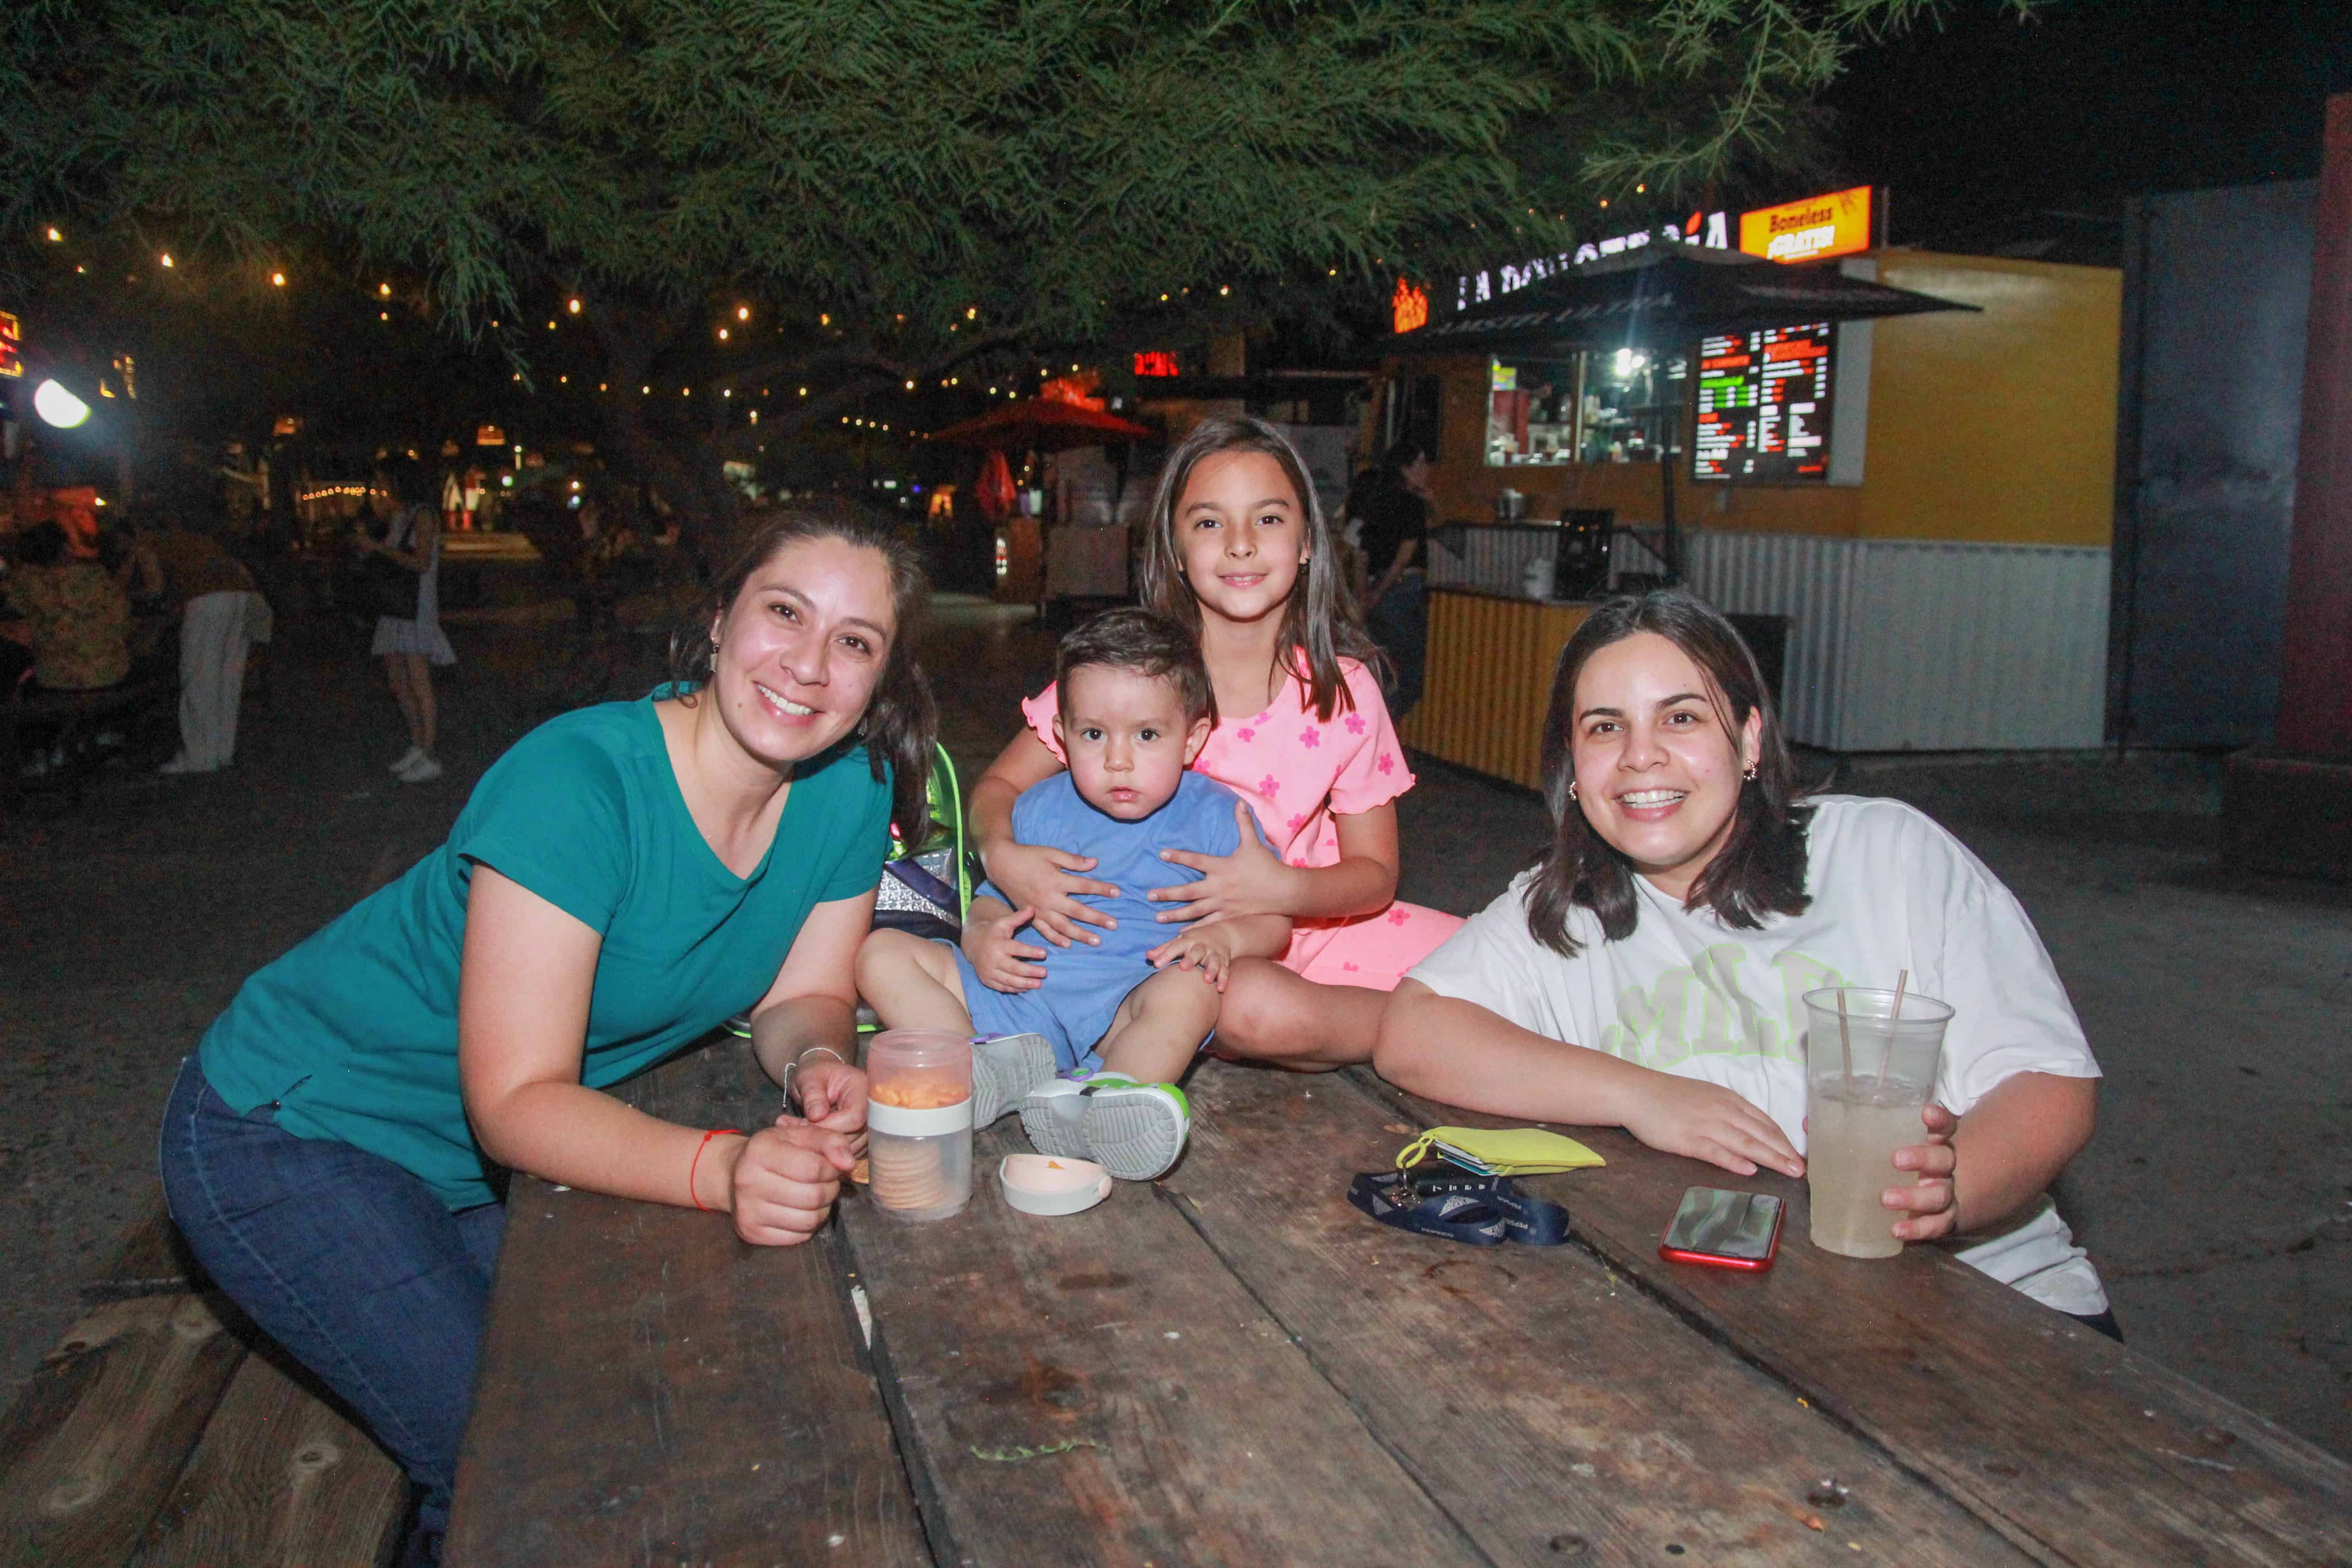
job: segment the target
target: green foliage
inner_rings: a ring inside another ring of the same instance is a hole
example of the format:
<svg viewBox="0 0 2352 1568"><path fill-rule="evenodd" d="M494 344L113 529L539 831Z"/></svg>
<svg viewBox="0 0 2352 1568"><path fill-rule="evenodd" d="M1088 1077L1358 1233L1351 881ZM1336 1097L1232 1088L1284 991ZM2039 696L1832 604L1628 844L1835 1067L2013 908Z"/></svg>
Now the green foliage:
<svg viewBox="0 0 2352 1568"><path fill-rule="evenodd" d="M1276 317L1311 333L1367 314L1401 276L1424 278L1571 247L1591 219L1613 229L1813 152L1816 96L1855 44L1933 10L1925 0L11 0L0 26L0 284L70 287L70 314L119 276L144 310L187 303L196 288L247 289L267 317L271 270L346 279L341 345L373 364L403 321L423 320L505 356L488 390L538 402L542 427L600 421L605 458L713 528L733 510L718 459L907 437L919 397L941 425L982 386L1038 364L1227 333ZM48 223L68 225L94 275L67 277L37 238ZM182 258L167 285L152 261L166 247Z"/></svg>
<svg viewBox="0 0 2352 1568"><path fill-rule="evenodd" d="M266 258L297 235L331 236L372 263L406 265L426 277L449 319L471 331L561 288L675 305L743 288L798 315L909 321L937 349L973 304L989 321L1070 339L1202 284L1253 286L1339 270L1357 291L1391 275L1491 258L1500 232L1518 249L1565 245L1598 195L1701 183L1801 144L1804 105L1862 37L1919 14L1930 0L243 0L235 4L17 0L0 26L8 79L0 156L22 179L0 213L10 244L58 216L168 230L181 248Z"/></svg>

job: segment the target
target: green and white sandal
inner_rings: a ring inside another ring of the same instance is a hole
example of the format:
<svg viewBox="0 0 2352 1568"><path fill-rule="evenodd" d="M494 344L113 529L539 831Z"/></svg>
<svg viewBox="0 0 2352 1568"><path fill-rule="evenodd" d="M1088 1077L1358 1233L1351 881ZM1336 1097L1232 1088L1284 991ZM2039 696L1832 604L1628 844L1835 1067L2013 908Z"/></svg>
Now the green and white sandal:
<svg viewBox="0 0 2352 1568"><path fill-rule="evenodd" d="M1119 1180L1152 1180L1171 1169L1183 1152L1190 1130L1189 1101L1174 1084L1145 1084L1116 1072L1098 1072L1083 1079L1056 1079L1035 1089L1020 1102L1024 1131L1037 1152L1055 1157L1092 1160Z"/></svg>

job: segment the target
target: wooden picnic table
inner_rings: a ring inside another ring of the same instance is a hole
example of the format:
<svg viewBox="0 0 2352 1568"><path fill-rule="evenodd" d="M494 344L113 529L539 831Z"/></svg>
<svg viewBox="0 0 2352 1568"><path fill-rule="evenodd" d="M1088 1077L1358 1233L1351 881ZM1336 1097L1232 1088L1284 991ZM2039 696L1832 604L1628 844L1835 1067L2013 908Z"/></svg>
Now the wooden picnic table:
<svg viewBox="0 0 2352 1568"><path fill-rule="evenodd" d="M1192 1078L1193 1142L1175 1171L1066 1219L1018 1215L994 1187L996 1161L1024 1147L1014 1118L977 1134L973 1203L951 1222L908 1226L854 1192L811 1245L767 1250L740 1244L724 1217L517 1183L457 1493L449 1563L1191 1565L1689 1563L2352 1564L2352 1466L1927 1247L1865 1264L1810 1247L1804 1184L1765 1175L1744 1182L1606 1130L1574 1130L1609 1165L1527 1184L1572 1210L1569 1246L1476 1248L1381 1227L1345 1202L1349 1173L1382 1168L1421 1125L1499 1123L1409 1099L1361 1073L1302 1078L1208 1062ZM1761 1276L1662 1262L1654 1249L1683 1188L1696 1184L1779 1191L1790 1205L1778 1265ZM691 1124L753 1126L777 1100L741 1047L719 1045L639 1080L637 1103Z"/></svg>

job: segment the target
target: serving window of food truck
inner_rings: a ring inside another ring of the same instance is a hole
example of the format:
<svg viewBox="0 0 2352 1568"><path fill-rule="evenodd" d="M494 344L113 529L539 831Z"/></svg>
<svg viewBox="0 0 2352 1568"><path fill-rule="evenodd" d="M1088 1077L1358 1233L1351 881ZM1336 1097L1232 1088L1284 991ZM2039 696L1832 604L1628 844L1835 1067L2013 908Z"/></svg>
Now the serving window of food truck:
<svg viewBox="0 0 2352 1568"><path fill-rule="evenodd" d="M1644 348L1626 347L1609 352L1580 352L1552 359L1491 358L1489 363L1485 461L1488 468L1654 460L1657 451L1671 441L1687 402L1685 356L1659 356Z"/></svg>

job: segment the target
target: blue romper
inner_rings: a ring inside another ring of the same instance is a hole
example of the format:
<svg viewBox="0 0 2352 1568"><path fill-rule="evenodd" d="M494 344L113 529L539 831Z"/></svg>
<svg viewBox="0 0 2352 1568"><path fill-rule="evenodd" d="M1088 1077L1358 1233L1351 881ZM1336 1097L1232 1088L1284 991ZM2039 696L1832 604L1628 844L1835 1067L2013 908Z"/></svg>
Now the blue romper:
<svg viewBox="0 0 2352 1568"><path fill-rule="evenodd" d="M1187 770L1171 800L1150 816L1130 823L1111 817L1083 799L1067 772L1060 773L1021 794L1010 818L1013 837L1020 843L1048 845L1097 858L1089 877L1118 887L1118 898L1081 895L1081 900L1113 914L1119 923L1115 930L1100 931L1101 944L1054 947L1027 926L1019 933L1024 941L1047 950L1045 979L1035 990L1007 994L986 987L961 950L955 952L964 993L977 1034L1038 1033L1053 1042L1063 1071L1098 1068L1096 1049L1127 994L1155 973L1144 955L1183 928L1154 919L1170 907L1146 899L1149 890L1202 879L1201 871L1158 858L1164 847L1215 856L1231 855L1240 845L1234 808L1241 797L1206 775ZM1009 903L1001 890L984 882L979 893Z"/></svg>

